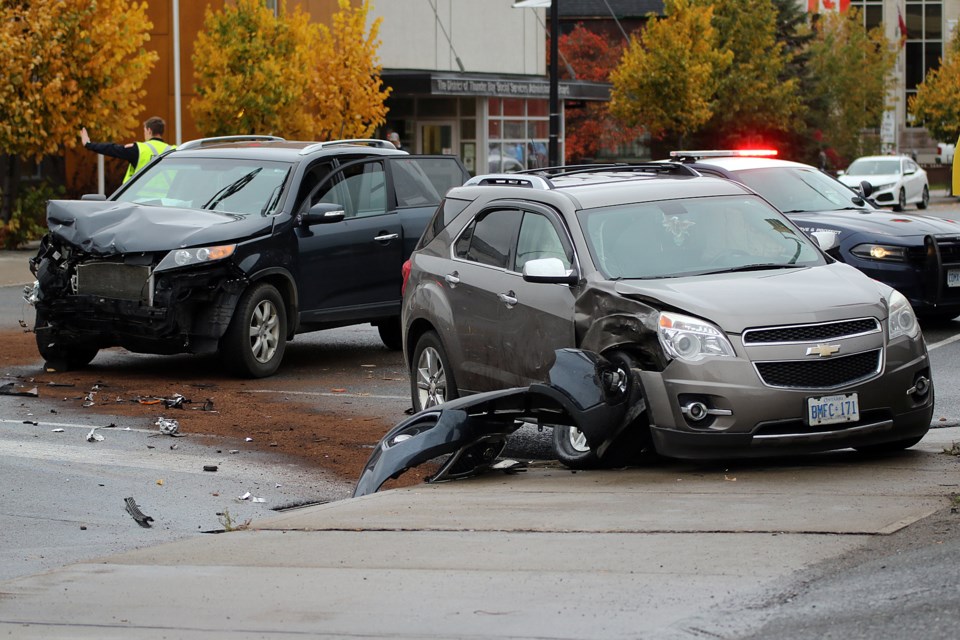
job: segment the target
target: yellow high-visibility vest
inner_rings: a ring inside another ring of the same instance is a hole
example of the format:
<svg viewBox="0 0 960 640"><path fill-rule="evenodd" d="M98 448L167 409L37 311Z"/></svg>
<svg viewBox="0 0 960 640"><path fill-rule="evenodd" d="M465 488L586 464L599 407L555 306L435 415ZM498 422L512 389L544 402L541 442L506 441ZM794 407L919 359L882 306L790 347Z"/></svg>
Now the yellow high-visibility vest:
<svg viewBox="0 0 960 640"><path fill-rule="evenodd" d="M145 142L136 142L139 153L137 165L130 165L128 168L122 183L126 183L136 173L142 169L155 157L159 155L168 149L175 147L160 140L154 139Z"/></svg>

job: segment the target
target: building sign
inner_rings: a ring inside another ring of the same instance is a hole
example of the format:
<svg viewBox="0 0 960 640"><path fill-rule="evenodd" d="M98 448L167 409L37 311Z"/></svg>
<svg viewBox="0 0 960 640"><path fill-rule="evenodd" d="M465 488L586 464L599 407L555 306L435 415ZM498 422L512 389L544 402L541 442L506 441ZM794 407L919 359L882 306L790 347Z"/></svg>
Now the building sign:
<svg viewBox="0 0 960 640"><path fill-rule="evenodd" d="M479 95L503 97L540 97L549 96L550 87L548 82L517 80L450 79L440 78L433 78L432 94L465 95ZM562 98L570 97L570 87L561 82L558 87L558 95Z"/></svg>

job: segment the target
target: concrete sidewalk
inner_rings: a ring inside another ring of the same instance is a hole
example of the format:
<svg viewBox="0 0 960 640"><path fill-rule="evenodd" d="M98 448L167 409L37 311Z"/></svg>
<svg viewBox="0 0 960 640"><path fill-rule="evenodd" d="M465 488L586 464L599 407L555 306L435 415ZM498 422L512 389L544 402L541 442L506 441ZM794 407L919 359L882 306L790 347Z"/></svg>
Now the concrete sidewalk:
<svg viewBox="0 0 960 640"><path fill-rule="evenodd" d="M242 530L144 549L0 584L0 632L20 638L278 638L295 636L369 638L682 638L727 637L758 623L761 612L747 610L769 589L782 588L796 571L855 550L877 535L890 534L949 505L949 487L957 487L957 459L941 452L960 438L960 427L933 430L914 450L886 458L865 458L849 451L793 459L792 463L746 463L714 468L667 461L652 468L575 473L550 465L515 475L493 475L441 485L423 485L291 511Z"/></svg>

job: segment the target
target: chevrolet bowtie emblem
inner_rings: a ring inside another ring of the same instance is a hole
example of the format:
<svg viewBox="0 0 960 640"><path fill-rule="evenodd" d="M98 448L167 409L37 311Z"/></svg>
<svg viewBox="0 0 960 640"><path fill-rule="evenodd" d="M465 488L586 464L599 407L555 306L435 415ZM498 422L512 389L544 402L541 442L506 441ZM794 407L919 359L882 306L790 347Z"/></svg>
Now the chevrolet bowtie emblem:
<svg viewBox="0 0 960 640"><path fill-rule="evenodd" d="M828 357L840 351L840 345L819 344L814 347L809 347L806 351L806 355L817 355L821 357Z"/></svg>

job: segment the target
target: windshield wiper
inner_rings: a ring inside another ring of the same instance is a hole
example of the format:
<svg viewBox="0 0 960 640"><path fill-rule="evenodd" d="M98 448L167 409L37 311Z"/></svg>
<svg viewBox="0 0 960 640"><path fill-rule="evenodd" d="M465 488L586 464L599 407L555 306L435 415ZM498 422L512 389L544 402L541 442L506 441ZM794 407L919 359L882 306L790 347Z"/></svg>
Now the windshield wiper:
<svg viewBox="0 0 960 640"><path fill-rule="evenodd" d="M704 275L752 271L778 269L788 269L805 268L805 265L777 263L755 263L712 271L704 272Z"/></svg>
<svg viewBox="0 0 960 640"><path fill-rule="evenodd" d="M262 167L257 167L234 182L225 186L216 193L208 202L201 206L202 209L213 209L222 201L236 193L250 183L253 179L262 169Z"/></svg>

